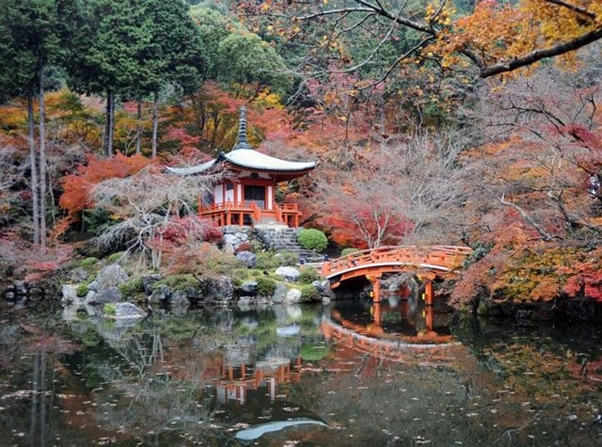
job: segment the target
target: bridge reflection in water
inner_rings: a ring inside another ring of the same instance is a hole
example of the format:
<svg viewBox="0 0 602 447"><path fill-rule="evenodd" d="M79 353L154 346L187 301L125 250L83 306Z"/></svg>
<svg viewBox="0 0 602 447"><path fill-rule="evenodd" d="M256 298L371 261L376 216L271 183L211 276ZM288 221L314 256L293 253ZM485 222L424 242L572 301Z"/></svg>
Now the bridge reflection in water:
<svg viewBox="0 0 602 447"><path fill-rule="evenodd" d="M414 297L404 297L400 300L398 295L388 296L383 293L383 301L371 303L362 313L355 312L343 304L335 303L329 315L323 317L321 328L323 334L329 340L334 339L344 346L377 357L395 361L408 361L408 353L415 354L419 351L435 353L460 344L454 341L448 327L451 315L445 305L428 305ZM441 358L447 358L446 354Z"/></svg>

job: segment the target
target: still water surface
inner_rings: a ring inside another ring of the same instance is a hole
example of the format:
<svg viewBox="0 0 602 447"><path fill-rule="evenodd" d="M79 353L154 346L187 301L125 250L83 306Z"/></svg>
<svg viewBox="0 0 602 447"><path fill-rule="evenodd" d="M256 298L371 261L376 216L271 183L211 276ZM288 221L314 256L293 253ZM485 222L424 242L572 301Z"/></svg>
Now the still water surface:
<svg viewBox="0 0 602 447"><path fill-rule="evenodd" d="M0 309L0 446L248 446L602 446L602 331L596 326L511 325L508 321L452 321L452 315L439 308L427 312L416 302L391 297L379 305L360 301L338 301L325 306L299 306L244 309L198 309L176 314L158 311L142 321L124 322L97 320L81 315L66 321L59 312L49 318L47 309Z"/></svg>

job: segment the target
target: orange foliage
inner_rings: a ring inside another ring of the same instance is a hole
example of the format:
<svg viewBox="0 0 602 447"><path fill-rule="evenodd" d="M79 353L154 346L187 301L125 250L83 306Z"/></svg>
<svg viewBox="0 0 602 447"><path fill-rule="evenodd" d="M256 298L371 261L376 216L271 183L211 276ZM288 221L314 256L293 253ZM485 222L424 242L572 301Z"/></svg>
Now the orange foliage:
<svg viewBox="0 0 602 447"><path fill-rule="evenodd" d="M136 155L128 157L119 152L111 158L99 158L93 155L87 155L88 164L79 166L76 173L65 176L62 181L62 184L64 192L60 199L60 206L68 211L71 217L80 211L93 207L94 204L90 196L90 192L93 186L104 180L112 178L124 178L136 173L146 166L154 162L141 155Z"/></svg>

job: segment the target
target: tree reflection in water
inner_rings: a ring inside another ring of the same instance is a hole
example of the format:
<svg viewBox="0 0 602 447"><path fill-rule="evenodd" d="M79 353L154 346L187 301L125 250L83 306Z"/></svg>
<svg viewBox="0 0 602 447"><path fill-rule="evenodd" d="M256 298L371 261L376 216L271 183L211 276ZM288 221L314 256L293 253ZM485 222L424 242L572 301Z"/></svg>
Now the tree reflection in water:
<svg viewBox="0 0 602 447"><path fill-rule="evenodd" d="M156 312L153 317L127 325L85 319L54 323L46 331L34 317L25 314L4 316L0 332L0 432L8 434L0 445L154 445L236 445L247 442L259 445L295 444L344 446L387 445L598 445L601 434L599 403L602 379L600 328L583 326L570 332L549 326L529 327L477 322L449 327L451 316L440 309L422 309L420 302L385 300L378 306L363 302L335 302L329 306L288 308L196 310L179 317ZM336 326L345 336L335 335L326 323Z"/></svg>

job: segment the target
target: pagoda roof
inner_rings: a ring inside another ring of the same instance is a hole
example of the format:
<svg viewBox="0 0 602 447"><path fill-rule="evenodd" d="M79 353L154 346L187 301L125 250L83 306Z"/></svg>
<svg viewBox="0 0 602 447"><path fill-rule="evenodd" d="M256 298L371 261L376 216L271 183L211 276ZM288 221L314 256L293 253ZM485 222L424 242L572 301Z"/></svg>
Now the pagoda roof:
<svg viewBox="0 0 602 447"><path fill-rule="evenodd" d="M242 107L239 128L238 142L229 153L220 152L217 158L202 164L186 167L167 167L167 170L173 173L181 175L190 175L199 174L210 170L220 164L225 163L230 168L234 170L241 171L262 172L274 174L279 174L294 177L305 173L315 168L317 164L313 161L307 162L291 161L285 160L262 153L255 150L248 145L246 138L246 118L245 109Z"/></svg>

